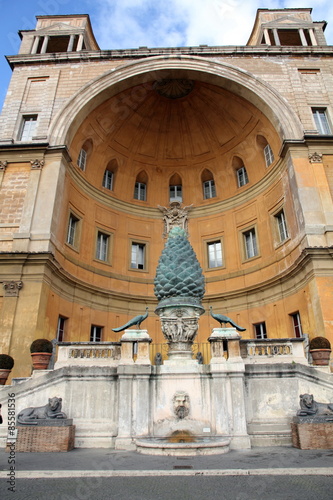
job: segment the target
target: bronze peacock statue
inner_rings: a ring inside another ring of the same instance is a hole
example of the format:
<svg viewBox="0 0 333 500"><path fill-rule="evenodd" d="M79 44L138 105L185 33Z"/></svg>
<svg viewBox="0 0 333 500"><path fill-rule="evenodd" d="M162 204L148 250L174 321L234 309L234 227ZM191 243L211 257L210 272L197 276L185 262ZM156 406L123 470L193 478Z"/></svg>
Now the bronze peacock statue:
<svg viewBox="0 0 333 500"><path fill-rule="evenodd" d="M117 332L119 332L131 327L135 325L140 329L141 324L148 316L148 307L146 307L146 311L145 314L136 316L130 320L125 324L124 325L117 328L112 329L112 331Z"/></svg>
<svg viewBox="0 0 333 500"><path fill-rule="evenodd" d="M210 306L210 314L214 319L220 323L221 327L222 327L223 324L225 324L229 323L239 331L244 331L247 329L242 327L241 327L234 322L233 321L232 319L224 315L220 314L214 314L212 308L212 306Z"/></svg>

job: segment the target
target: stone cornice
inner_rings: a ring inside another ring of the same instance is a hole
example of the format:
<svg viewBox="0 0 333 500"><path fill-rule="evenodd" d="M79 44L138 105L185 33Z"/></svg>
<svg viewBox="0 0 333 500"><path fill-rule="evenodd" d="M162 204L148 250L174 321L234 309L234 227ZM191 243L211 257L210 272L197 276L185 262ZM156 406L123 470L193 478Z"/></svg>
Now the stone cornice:
<svg viewBox="0 0 333 500"><path fill-rule="evenodd" d="M203 302L206 308L208 302L215 301L228 301L228 311L237 310L251 306L255 306L259 300L261 305L286 297L305 287L314 276L326 276L332 272L333 247L319 247L317 248L306 248L290 267L282 273L259 284L253 285L225 293L205 295ZM11 253L1 252L0 257L0 264L23 266L35 266L36 273L31 273L24 278L27 287L30 280L42 279L57 293L69 300L73 300L71 289L75 291L76 301L91 306L91 300L84 299L84 294L88 293L90 297L94 295L97 306L108 311L110 306L109 299L142 302L142 304L151 304L153 308L157 303L156 298L152 295L133 296L133 295L99 287L94 284L80 280L66 271L56 260L52 253L48 252L31 254L27 253ZM153 279L141 279L140 282L148 284L153 287ZM129 281L138 281L125 275L117 277ZM225 275L220 279L224 280L229 278ZM260 299L256 296L260 290ZM38 268L40 266L46 266L46 268ZM99 270L94 268L95 274ZM64 286L64 282L69 286Z"/></svg>
<svg viewBox="0 0 333 500"><path fill-rule="evenodd" d="M297 259L284 272L256 285L245 287L240 290L230 291L226 294L206 295L203 302L215 300L228 300L235 303L235 310L243 308L254 307L258 304L262 306L276 300L289 296L302 289L308 284L310 280L316 276L333 276L332 260L333 258L333 247L317 247L315 248L305 248ZM251 298L252 293L256 294L260 291L260 300L255 295ZM234 307L229 305L228 310L232 311ZM228 280L228 275L223 277Z"/></svg>
<svg viewBox="0 0 333 500"><path fill-rule="evenodd" d="M309 56L313 57L333 55L333 46L270 46L266 45L254 46L212 46L203 45L194 47L177 47L155 48L141 47L134 49L102 50L71 52L64 52L40 54L22 54L6 56L7 61L12 68L18 65L35 65L51 63L79 63L103 60L132 59L145 58L155 56L173 56L177 55L198 56L242 57L261 56L265 57L270 56L287 56L294 55L298 57L303 56Z"/></svg>

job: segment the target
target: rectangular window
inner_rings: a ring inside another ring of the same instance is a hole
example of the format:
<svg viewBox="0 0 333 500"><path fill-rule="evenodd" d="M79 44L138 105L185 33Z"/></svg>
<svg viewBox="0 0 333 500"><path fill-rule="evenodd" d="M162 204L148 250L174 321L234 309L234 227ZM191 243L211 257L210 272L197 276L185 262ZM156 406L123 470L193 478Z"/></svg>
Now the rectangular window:
<svg viewBox="0 0 333 500"><path fill-rule="evenodd" d="M83 171L84 171L86 167L87 157L87 153L85 149L81 148L77 161L77 166Z"/></svg>
<svg viewBox="0 0 333 500"><path fill-rule="evenodd" d="M64 316L59 316L58 321L57 329L56 338L58 342L62 342L64 341L66 326L67 322L67 318L63 317Z"/></svg>
<svg viewBox="0 0 333 500"><path fill-rule="evenodd" d="M170 202L179 201L177 202L182 202L182 185L170 185L169 188Z"/></svg>
<svg viewBox="0 0 333 500"><path fill-rule="evenodd" d="M266 339L267 337L266 327L265 322L260 322L262 323L253 324L254 328L256 339Z"/></svg>
<svg viewBox="0 0 333 500"><path fill-rule="evenodd" d="M103 184L101 185L107 189L112 190L113 188L113 172L109 170L105 170L103 178Z"/></svg>
<svg viewBox="0 0 333 500"><path fill-rule="evenodd" d="M135 183L134 198L135 199L143 201L146 201L146 185L145 183L137 182Z"/></svg>
<svg viewBox="0 0 333 500"><path fill-rule="evenodd" d="M215 184L214 180L210 180L203 182L203 185L204 199L209 199L215 197L216 197L216 191Z"/></svg>
<svg viewBox="0 0 333 500"><path fill-rule="evenodd" d="M77 236L79 220L74 214L70 214L68 226L67 237L66 242L71 245L75 246L77 242Z"/></svg>
<svg viewBox="0 0 333 500"><path fill-rule="evenodd" d="M297 312L290 315L292 320L293 327L294 333L296 338L300 338L303 337L302 327L301 325L301 321L300 317L299 312Z"/></svg>
<svg viewBox="0 0 333 500"><path fill-rule="evenodd" d="M313 116L318 133L324 135L329 135L331 134L331 130L328 119L327 113L327 109L325 108L312 108L312 110Z"/></svg>
<svg viewBox="0 0 333 500"><path fill-rule="evenodd" d="M264 148L264 153L266 165L267 167L271 165L274 161L274 155L272 150L269 144L267 144Z"/></svg>
<svg viewBox="0 0 333 500"><path fill-rule="evenodd" d="M222 246L221 241L213 241L215 242L211 242L207 243L208 259L208 267L210 268L221 267L223 263L222 258Z"/></svg>
<svg viewBox="0 0 333 500"><path fill-rule="evenodd" d="M28 115L23 117L23 120L20 135L20 140L23 141L28 141L32 140L33 136L34 136L37 124L37 115Z"/></svg>
<svg viewBox="0 0 333 500"><path fill-rule="evenodd" d="M136 243L132 243L131 250L131 268L134 269L144 269L145 267L145 249L146 245L144 244Z"/></svg>
<svg viewBox="0 0 333 500"><path fill-rule="evenodd" d="M238 187L241 187L245 185L249 182L248 179L247 171L246 171L245 167L240 167L242 168L237 169L236 174L237 172L237 177Z"/></svg>
<svg viewBox="0 0 333 500"><path fill-rule="evenodd" d="M98 230L97 236L96 255L96 259L104 261L108 261L109 240L110 236L106 234L99 231Z"/></svg>
<svg viewBox="0 0 333 500"><path fill-rule="evenodd" d="M251 229L243 233L244 242L245 250L245 255L246 259L249 259L258 255L258 251L256 233L254 228Z"/></svg>
<svg viewBox="0 0 333 500"><path fill-rule="evenodd" d="M283 209L277 214L275 216L276 222L277 224L279 237L281 242L285 241L288 237L288 234L285 216Z"/></svg>
<svg viewBox="0 0 333 500"><path fill-rule="evenodd" d="M103 328L99 326L93 325L91 325L90 340L90 342L100 342L102 338L102 334Z"/></svg>

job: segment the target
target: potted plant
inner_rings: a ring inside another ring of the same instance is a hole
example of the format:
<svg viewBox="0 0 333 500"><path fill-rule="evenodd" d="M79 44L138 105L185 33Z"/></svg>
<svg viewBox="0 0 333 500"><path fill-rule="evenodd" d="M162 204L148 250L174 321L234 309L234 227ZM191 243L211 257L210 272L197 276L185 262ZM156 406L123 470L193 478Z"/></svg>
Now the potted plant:
<svg viewBox="0 0 333 500"><path fill-rule="evenodd" d="M310 342L309 346L309 350L311 354L314 365L321 366L327 366L329 363L331 351L331 346L330 342L326 338L318 336L318 337L313 338Z"/></svg>
<svg viewBox="0 0 333 500"><path fill-rule="evenodd" d="M10 356L6 354L0 354L0 385L5 385L8 377L14 365L14 359Z"/></svg>
<svg viewBox="0 0 333 500"><path fill-rule="evenodd" d="M52 355L53 347L52 342L46 339L36 339L31 343L30 350L32 359L33 369L36 370L43 370L47 369L50 359Z"/></svg>

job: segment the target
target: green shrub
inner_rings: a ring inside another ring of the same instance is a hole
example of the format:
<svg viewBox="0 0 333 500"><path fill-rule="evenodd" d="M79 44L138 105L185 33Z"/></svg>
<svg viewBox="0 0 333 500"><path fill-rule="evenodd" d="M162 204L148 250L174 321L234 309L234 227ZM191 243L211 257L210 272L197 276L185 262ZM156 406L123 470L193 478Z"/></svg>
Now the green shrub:
<svg viewBox="0 0 333 500"><path fill-rule="evenodd" d="M313 338L310 342L309 346L310 350L321 349L330 349L331 347L331 345L328 339L327 339L323 337L320 336Z"/></svg>
<svg viewBox="0 0 333 500"><path fill-rule="evenodd" d="M30 352L33 353L41 352L46 353L52 353L53 349L53 347L52 342L46 339L37 339L32 342L32 343L30 347Z"/></svg>
<svg viewBox="0 0 333 500"><path fill-rule="evenodd" d="M6 354L0 354L0 368L3 369L12 369L14 365L14 359L10 356Z"/></svg>

